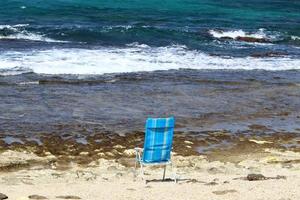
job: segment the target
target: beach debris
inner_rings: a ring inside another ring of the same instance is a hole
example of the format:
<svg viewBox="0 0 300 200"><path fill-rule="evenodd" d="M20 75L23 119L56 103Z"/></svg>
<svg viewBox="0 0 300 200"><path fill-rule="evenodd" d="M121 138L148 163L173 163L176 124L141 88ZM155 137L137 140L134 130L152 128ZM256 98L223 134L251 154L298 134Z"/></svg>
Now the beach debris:
<svg viewBox="0 0 300 200"><path fill-rule="evenodd" d="M119 178L123 176L123 173L119 172L114 175L118 178Z"/></svg>
<svg viewBox="0 0 300 200"><path fill-rule="evenodd" d="M222 171L216 167L212 167L208 169L208 173L211 174L215 174L222 173Z"/></svg>
<svg viewBox="0 0 300 200"><path fill-rule="evenodd" d="M58 173L54 172L56 173L51 173L51 176L54 178L60 178L64 175L62 173Z"/></svg>
<svg viewBox="0 0 300 200"><path fill-rule="evenodd" d="M95 180L97 177L97 175L91 171L89 171L77 170L76 172L77 178L82 178L86 180L86 181Z"/></svg>
<svg viewBox="0 0 300 200"><path fill-rule="evenodd" d="M89 155L89 152L80 152L80 154L78 155L85 156Z"/></svg>
<svg viewBox="0 0 300 200"><path fill-rule="evenodd" d="M22 180L24 179L20 180L21 182L27 185L35 185L33 183L27 180Z"/></svg>
<svg viewBox="0 0 300 200"><path fill-rule="evenodd" d="M111 149L111 153L113 153L115 155L122 155L122 153L117 150L121 150L120 149L116 150L117 149L113 149L112 151Z"/></svg>
<svg viewBox="0 0 300 200"><path fill-rule="evenodd" d="M282 160L278 157L274 156L269 156L267 157L263 159L262 158L262 162L269 163L274 163L279 162Z"/></svg>
<svg viewBox="0 0 300 200"><path fill-rule="evenodd" d="M278 175L275 177L270 177L270 179L287 179L287 177L285 176Z"/></svg>
<svg viewBox="0 0 300 200"><path fill-rule="evenodd" d="M8 196L2 193L0 193L0 200L7 199L8 199Z"/></svg>
<svg viewBox="0 0 300 200"><path fill-rule="evenodd" d="M248 141L253 142L257 144L270 144L274 143L269 141L257 140L251 139Z"/></svg>
<svg viewBox="0 0 300 200"><path fill-rule="evenodd" d="M186 144L195 144L193 142L186 140L183 142Z"/></svg>
<svg viewBox="0 0 300 200"><path fill-rule="evenodd" d="M203 183L203 181L200 181L196 179L189 179L185 182L188 183Z"/></svg>
<svg viewBox="0 0 300 200"><path fill-rule="evenodd" d="M193 179L195 178L191 179L182 179L178 180L183 182L178 184L187 183L204 183L204 184L208 182L197 180L199 179Z"/></svg>
<svg viewBox="0 0 300 200"><path fill-rule="evenodd" d="M251 181L266 180L267 179L264 175L260 174L248 174L246 178L247 178L247 180Z"/></svg>
<svg viewBox="0 0 300 200"><path fill-rule="evenodd" d="M206 183L203 185L212 186L218 185L218 183L214 181Z"/></svg>
<svg viewBox="0 0 300 200"><path fill-rule="evenodd" d="M286 179L286 176L282 176L278 175L275 177L267 177L261 174L248 174L246 178L241 178L249 181L259 181L263 180L276 179Z"/></svg>
<svg viewBox="0 0 300 200"><path fill-rule="evenodd" d="M126 188L126 190L131 191L136 191L136 189L132 188Z"/></svg>
<svg viewBox="0 0 300 200"><path fill-rule="evenodd" d="M131 156L135 155L136 151L133 149L126 149L126 151L125 149L123 153L127 156Z"/></svg>
<svg viewBox="0 0 300 200"><path fill-rule="evenodd" d="M107 169L109 171L117 171L118 170L116 166L108 166Z"/></svg>
<svg viewBox="0 0 300 200"><path fill-rule="evenodd" d="M37 200L49 199L47 197L39 195L31 195L27 197L30 199Z"/></svg>
<svg viewBox="0 0 300 200"><path fill-rule="evenodd" d="M228 190L216 191L211 192L217 195L224 195L230 193L236 193L237 191L233 189Z"/></svg>
<svg viewBox="0 0 300 200"><path fill-rule="evenodd" d="M118 144L118 145L113 146L113 148L118 149L125 149L125 147L121 145Z"/></svg>
<svg viewBox="0 0 300 200"><path fill-rule="evenodd" d="M80 197L72 195L68 195L64 196L56 196L56 198L61 199L72 199L70 200L78 199L82 199Z"/></svg>
<svg viewBox="0 0 300 200"><path fill-rule="evenodd" d="M114 154L110 152L106 152L105 155L109 157L114 157L115 155Z"/></svg>
<svg viewBox="0 0 300 200"><path fill-rule="evenodd" d="M102 157L106 155L104 154L106 153L100 152L98 153L97 154L97 155Z"/></svg>

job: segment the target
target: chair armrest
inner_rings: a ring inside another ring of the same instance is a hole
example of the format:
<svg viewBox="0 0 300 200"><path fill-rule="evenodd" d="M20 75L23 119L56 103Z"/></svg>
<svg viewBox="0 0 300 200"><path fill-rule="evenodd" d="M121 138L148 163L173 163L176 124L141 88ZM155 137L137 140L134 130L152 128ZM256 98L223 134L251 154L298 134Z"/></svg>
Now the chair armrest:
<svg viewBox="0 0 300 200"><path fill-rule="evenodd" d="M134 151L141 152L143 151L143 148L137 147L133 148L136 150Z"/></svg>
<svg viewBox="0 0 300 200"><path fill-rule="evenodd" d="M136 161L140 161L142 156L141 153L142 155L143 149L143 148L136 147L135 149L134 147L136 154Z"/></svg>

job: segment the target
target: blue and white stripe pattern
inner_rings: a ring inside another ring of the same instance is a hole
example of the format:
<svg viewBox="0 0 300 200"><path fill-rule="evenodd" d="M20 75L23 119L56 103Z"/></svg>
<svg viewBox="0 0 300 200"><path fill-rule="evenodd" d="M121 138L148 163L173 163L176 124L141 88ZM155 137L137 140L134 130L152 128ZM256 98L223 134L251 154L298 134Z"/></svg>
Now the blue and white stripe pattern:
<svg viewBox="0 0 300 200"><path fill-rule="evenodd" d="M142 161L144 163L156 163L169 162L170 160L170 156L172 148L174 128L175 121L173 117L169 117L171 118L148 118L146 122L145 132L145 136L144 149Z"/></svg>

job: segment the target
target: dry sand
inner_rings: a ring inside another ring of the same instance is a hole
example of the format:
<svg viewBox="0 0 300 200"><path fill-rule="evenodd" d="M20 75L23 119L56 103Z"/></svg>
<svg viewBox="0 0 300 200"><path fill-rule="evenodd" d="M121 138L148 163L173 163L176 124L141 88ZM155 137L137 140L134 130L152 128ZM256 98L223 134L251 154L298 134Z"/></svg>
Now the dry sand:
<svg viewBox="0 0 300 200"><path fill-rule="evenodd" d="M184 156L175 155L173 158L177 173L178 183L176 184L168 178L166 181L161 181L162 173L162 169L150 167L146 169L147 184L138 176L136 177L135 171L133 165L135 159L126 157L119 159L108 160L103 158L94 161L83 167L74 163L69 164L67 168L57 165L55 156L49 154L44 157L40 157L32 153L12 151L5 151L0 154L0 193L4 193L11 199L19 200L24 199L30 199L29 196L37 194L36 199L43 197L49 199L83 199L87 200L110 199L136 199L140 200L157 199L174 199L233 200L296 200L300 199L300 153L288 151L281 151L273 149L265 149L264 153L256 154L244 154L242 161L236 162L231 162L209 161L206 156ZM246 177L250 173L261 174L268 178L263 180L249 181ZM169 168L167 171L167 177L173 177ZM131 154L133 150L126 150L125 154Z"/></svg>

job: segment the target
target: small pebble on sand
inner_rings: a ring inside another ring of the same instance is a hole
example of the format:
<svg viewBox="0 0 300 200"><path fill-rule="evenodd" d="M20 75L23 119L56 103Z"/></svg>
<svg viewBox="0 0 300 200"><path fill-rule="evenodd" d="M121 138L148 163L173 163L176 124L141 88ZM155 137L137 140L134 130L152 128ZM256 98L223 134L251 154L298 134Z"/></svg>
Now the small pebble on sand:
<svg viewBox="0 0 300 200"><path fill-rule="evenodd" d="M233 189L229 190L225 190L219 191L213 191L212 193L216 194L217 195L224 195L230 193L236 193L237 191Z"/></svg>
<svg viewBox="0 0 300 200"><path fill-rule="evenodd" d="M35 200L39 200L48 199L47 197L39 195L31 195L27 198Z"/></svg>
<svg viewBox="0 0 300 200"><path fill-rule="evenodd" d="M78 199L82 199L80 197L72 195L68 195L64 196L56 196L56 198L61 199L69 199L73 200Z"/></svg>
<svg viewBox="0 0 300 200"><path fill-rule="evenodd" d="M8 196L2 193L0 193L0 200L7 199L8 197Z"/></svg>

